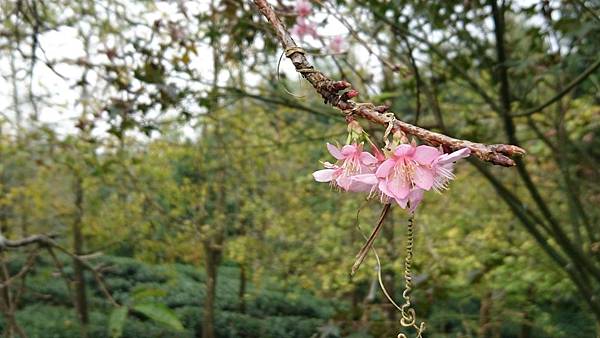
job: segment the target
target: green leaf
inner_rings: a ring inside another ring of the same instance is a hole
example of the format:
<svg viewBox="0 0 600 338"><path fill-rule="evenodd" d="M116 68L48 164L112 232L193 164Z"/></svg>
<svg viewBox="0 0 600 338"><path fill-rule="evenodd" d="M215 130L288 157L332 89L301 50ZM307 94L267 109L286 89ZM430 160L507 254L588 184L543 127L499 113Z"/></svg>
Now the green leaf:
<svg viewBox="0 0 600 338"><path fill-rule="evenodd" d="M114 309L110 316L108 326L109 336L112 338L120 338L123 332L123 328L127 317L128 312L128 308L124 306Z"/></svg>
<svg viewBox="0 0 600 338"><path fill-rule="evenodd" d="M134 291L132 297L133 303L142 303L150 298L159 297L163 297L167 295L167 293L165 290L157 288L142 288Z"/></svg>
<svg viewBox="0 0 600 338"><path fill-rule="evenodd" d="M133 310L142 314L156 322L172 328L175 330L180 331L184 330L183 326L172 310L162 304L156 303L146 303L142 304L138 304L133 307Z"/></svg>

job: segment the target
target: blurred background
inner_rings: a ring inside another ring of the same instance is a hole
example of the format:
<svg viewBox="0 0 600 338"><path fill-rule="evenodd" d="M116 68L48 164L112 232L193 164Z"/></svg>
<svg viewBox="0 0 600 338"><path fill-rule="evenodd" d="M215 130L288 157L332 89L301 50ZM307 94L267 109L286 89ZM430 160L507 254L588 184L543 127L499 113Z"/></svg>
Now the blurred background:
<svg viewBox="0 0 600 338"><path fill-rule="evenodd" d="M397 337L400 315L379 290L375 259L371 255L353 278L348 275L355 256L378 217L382 204L359 194L340 193L310 177L323 161L332 161L324 143L344 143L347 133L343 115L325 104L285 58L277 66L282 51L271 28L250 1L32 0L1 0L0 11L0 327L5 337L274 337ZM300 1L270 1L316 67L334 79L347 79L360 91L359 101L389 104L399 119L459 138L478 142L519 144L529 152L514 168L502 168L474 160L457 165L456 178L444 194L429 193L417 212L413 302L419 320L426 320L426 337L597 337L600 331L600 48L600 3L593 0L537 1L496 0ZM375 245L382 260L382 280L398 303L402 295L407 213L394 207ZM384 128L360 121L376 142L381 140Z"/></svg>

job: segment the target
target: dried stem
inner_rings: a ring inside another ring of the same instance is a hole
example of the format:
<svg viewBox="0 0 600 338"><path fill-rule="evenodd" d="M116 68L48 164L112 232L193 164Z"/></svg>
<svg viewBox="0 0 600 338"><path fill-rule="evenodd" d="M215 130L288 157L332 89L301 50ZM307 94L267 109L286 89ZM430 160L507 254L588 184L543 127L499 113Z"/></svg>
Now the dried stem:
<svg viewBox="0 0 600 338"><path fill-rule="evenodd" d="M370 249L371 249L378 234L381 229L384 222L388 214L391 207L391 203L386 203L383 208L380 216L376 226L363 246L360 250L356 257L355 263L353 265L351 271L351 275L354 275L364 260Z"/></svg>

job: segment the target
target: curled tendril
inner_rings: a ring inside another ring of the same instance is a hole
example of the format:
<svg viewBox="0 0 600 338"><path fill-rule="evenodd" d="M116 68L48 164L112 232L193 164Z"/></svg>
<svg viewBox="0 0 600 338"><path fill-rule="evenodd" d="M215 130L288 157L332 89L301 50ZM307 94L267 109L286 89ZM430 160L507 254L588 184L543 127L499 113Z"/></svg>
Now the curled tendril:
<svg viewBox="0 0 600 338"><path fill-rule="evenodd" d="M410 327L416 324L416 314L414 309L410 308L409 307L406 311L403 306L402 312L401 325L405 327Z"/></svg>
<svg viewBox="0 0 600 338"><path fill-rule="evenodd" d="M416 331L416 338L422 338L422 334L425 330L425 322L420 322L419 326L416 323L416 312L411 306L410 293L412 289L412 276L411 267L413 255L414 237L414 220L412 216L408 221L407 232L406 252L404 273L405 285L405 289L402 295L405 301L405 302L400 309L402 318L401 318L400 322L403 327L413 327ZM409 338L403 333L399 333L397 337L400 338Z"/></svg>
<svg viewBox="0 0 600 338"><path fill-rule="evenodd" d="M405 281L405 289L402 295L405 301L405 302L401 307L396 303L387 291L383 283L382 274L381 262L374 245L371 248L376 258L378 279L380 287L385 296L392 305L401 312L402 319L401 317L400 323L403 327L410 328L412 327L416 332L416 338L422 338L423 333L426 329L425 322L420 322L418 326L416 323L416 314L415 309L411 308L410 293L412 289L412 280L411 267L413 254L414 234L414 221L411 216L407 229L407 239L405 263L404 277ZM367 240L367 237L360 228L358 217L361 210L366 204L360 207L356 215L356 227L363 237ZM408 336L402 332L397 335L397 338L408 338Z"/></svg>

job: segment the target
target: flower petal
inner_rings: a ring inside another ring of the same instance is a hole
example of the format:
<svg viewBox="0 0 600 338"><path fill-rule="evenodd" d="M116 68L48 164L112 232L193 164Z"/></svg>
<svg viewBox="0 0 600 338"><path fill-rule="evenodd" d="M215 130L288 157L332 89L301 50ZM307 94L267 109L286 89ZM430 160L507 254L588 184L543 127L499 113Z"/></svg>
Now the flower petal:
<svg viewBox="0 0 600 338"><path fill-rule="evenodd" d="M350 183L348 187L348 191L353 192L371 192L373 188L373 184L365 184L365 183L354 180L353 177L350 177Z"/></svg>
<svg viewBox="0 0 600 338"><path fill-rule="evenodd" d="M382 193L384 195L391 198L394 198L394 196L389 190L387 187L387 185L386 181L382 180L380 180L378 186L379 189Z"/></svg>
<svg viewBox="0 0 600 338"><path fill-rule="evenodd" d="M408 199L409 198L406 198L402 199L396 198L394 199L399 206L404 209L407 207Z"/></svg>
<svg viewBox="0 0 600 338"><path fill-rule="evenodd" d="M432 170L429 168L421 166L417 166L415 170L415 173L413 179L416 186L425 190L430 190L433 184L434 178Z"/></svg>
<svg viewBox="0 0 600 338"><path fill-rule="evenodd" d="M350 176L342 175L341 175L336 178L336 182L338 186L342 188L343 190L348 191L350 190L350 185L351 187L352 180Z"/></svg>
<svg viewBox="0 0 600 338"><path fill-rule="evenodd" d="M323 169L321 170L315 171L312 175L317 182L329 182L333 179L333 175L335 171L335 169Z"/></svg>
<svg viewBox="0 0 600 338"><path fill-rule="evenodd" d="M432 163L434 160L442 155L439 150L430 146L422 145L417 147L413 156L414 160L421 164L427 165Z"/></svg>
<svg viewBox="0 0 600 338"><path fill-rule="evenodd" d="M354 144L349 144L351 145L344 145L341 150L341 152L345 158L352 155L358 151L358 146Z"/></svg>
<svg viewBox="0 0 600 338"><path fill-rule="evenodd" d="M469 156L471 152L469 148L464 148L457 151L447 154L442 155L437 162L437 163L441 164L445 164L458 161L460 159L465 158Z"/></svg>
<svg viewBox="0 0 600 338"><path fill-rule="evenodd" d="M397 162L393 159L388 159L379 165L379 166L376 171L376 176L381 178L386 177L387 177L392 169L396 163Z"/></svg>
<svg viewBox="0 0 600 338"><path fill-rule="evenodd" d="M370 153L368 152L362 152L360 156L360 159L363 164L370 165L374 164L378 162L377 158Z"/></svg>
<svg viewBox="0 0 600 338"><path fill-rule="evenodd" d="M410 191L410 187L408 183L405 180L398 177L395 177L395 178L389 181L388 182L387 186L389 190L394 196L396 198L398 198L403 199L407 197Z"/></svg>
<svg viewBox="0 0 600 338"><path fill-rule="evenodd" d="M414 213L415 210L423 199L424 191L420 189L413 189L409 195L408 198L410 207L410 211Z"/></svg>
<svg viewBox="0 0 600 338"><path fill-rule="evenodd" d="M399 144L394 151L394 155L399 157L412 156L415 150L415 146L408 144Z"/></svg>
<svg viewBox="0 0 600 338"><path fill-rule="evenodd" d="M361 175L356 175L351 177L353 181L354 181L369 185L374 185L378 184L378 179L375 174L359 174Z"/></svg>
<svg viewBox="0 0 600 338"><path fill-rule="evenodd" d="M339 160L341 160L345 158L339 149L335 146L329 143L326 144L328 145L326 145L329 152L333 157Z"/></svg>

